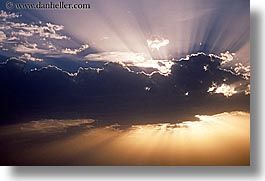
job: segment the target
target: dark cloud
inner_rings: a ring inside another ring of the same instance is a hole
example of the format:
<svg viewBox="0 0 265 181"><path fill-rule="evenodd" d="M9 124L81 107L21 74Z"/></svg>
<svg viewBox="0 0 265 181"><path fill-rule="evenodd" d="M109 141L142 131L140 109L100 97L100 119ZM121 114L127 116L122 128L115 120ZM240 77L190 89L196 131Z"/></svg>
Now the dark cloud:
<svg viewBox="0 0 265 181"><path fill-rule="evenodd" d="M218 85L224 84L228 85L240 83L247 86L248 80L243 79L241 75L236 75L230 72L219 69L221 60L204 55L191 56L189 60L184 60L176 62L172 67L172 72L170 76L165 76L155 73L151 77L146 75L132 72L120 64L112 63L105 64L102 68L103 70L85 68L81 69L75 74L71 74L60 69L54 66L50 66L33 71L26 70L27 63L17 59L11 59L5 63L0 65L0 78L1 86L0 95L1 103L0 112L1 124L6 124L25 121L43 119L79 119L88 118L99 120L102 124L106 123L133 124L167 122L174 122L177 120L196 120L195 114L212 114L227 111L240 110L249 112L249 95L245 95L244 91L236 91L239 92L228 97L221 93L211 94L207 92L214 82ZM204 69L207 64L207 70Z"/></svg>

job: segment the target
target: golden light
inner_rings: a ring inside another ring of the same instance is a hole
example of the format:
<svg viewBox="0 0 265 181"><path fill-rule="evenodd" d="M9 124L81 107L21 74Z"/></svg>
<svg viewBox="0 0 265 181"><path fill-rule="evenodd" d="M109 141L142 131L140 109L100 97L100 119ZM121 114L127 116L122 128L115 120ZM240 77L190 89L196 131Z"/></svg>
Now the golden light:
<svg viewBox="0 0 265 181"><path fill-rule="evenodd" d="M200 120L195 122L190 121L179 123L167 123L140 125L134 125L127 129L120 129L119 125L117 124L100 128L94 128L88 127L84 130L72 135L62 138L58 137L54 137L51 141L22 148L16 154L18 161L34 164L47 164L51 165L55 164L82 165L250 165L250 117L249 113L241 112L232 112L230 113L224 113L211 116L197 115ZM22 129L28 137L33 134L27 129ZM67 126L75 126L76 123L72 122ZM78 121L78 123L87 123L84 121ZM61 121L60 124L55 123L52 125L62 125ZM41 124L38 124L38 129L41 129ZM39 135L35 131L34 136Z"/></svg>

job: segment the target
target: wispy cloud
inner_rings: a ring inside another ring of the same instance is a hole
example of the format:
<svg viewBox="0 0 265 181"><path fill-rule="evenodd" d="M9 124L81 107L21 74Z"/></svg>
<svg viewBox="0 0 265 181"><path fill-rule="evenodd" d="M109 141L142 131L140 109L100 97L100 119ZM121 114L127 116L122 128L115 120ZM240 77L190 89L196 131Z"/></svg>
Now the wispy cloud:
<svg viewBox="0 0 265 181"><path fill-rule="evenodd" d="M22 60L31 61L38 61L36 62L40 61L42 61L44 60L36 57L33 57L32 55L28 53L24 53L24 54L18 57L18 59Z"/></svg>
<svg viewBox="0 0 265 181"><path fill-rule="evenodd" d="M4 20L5 22L6 20L7 19L16 18L20 16L14 13L8 13L2 10L0 12L0 18Z"/></svg>
<svg viewBox="0 0 265 181"><path fill-rule="evenodd" d="M75 49L66 48L62 50L62 53L66 54L70 54L74 55L83 51L88 48L89 48L89 45L85 44L83 45L79 48Z"/></svg>
<svg viewBox="0 0 265 181"><path fill-rule="evenodd" d="M90 124L94 122L95 121L91 119L77 120L55 120L51 119L49 120L31 121L31 122L23 124L20 125L20 130L24 132L47 132L45 133L52 132L58 132L65 131L69 128L73 127L77 127Z"/></svg>
<svg viewBox="0 0 265 181"><path fill-rule="evenodd" d="M39 46L35 43L31 43L25 42L26 43L22 43L18 45L13 48L16 52L27 53L33 53L46 54L50 53L49 50L45 49L43 49L36 47Z"/></svg>
<svg viewBox="0 0 265 181"><path fill-rule="evenodd" d="M72 54L80 52L89 46L84 45L78 49L64 49L63 46L57 41L70 41L71 38L63 34L64 26L47 22L48 23L38 22L23 22L23 18L19 15L14 13L8 13L2 10L0 13L0 40L1 46L8 50L7 53L11 54L14 56L22 56L21 53L26 53L26 55L31 54L40 54L45 55L50 54L50 55L54 54L63 55L62 51ZM40 57L35 57L38 59L43 59Z"/></svg>
<svg viewBox="0 0 265 181"><path fill-rule="evenodd" d="M7 38L5 33L2 31L0 31L0 43L6 40L6 38Z"/></svg>

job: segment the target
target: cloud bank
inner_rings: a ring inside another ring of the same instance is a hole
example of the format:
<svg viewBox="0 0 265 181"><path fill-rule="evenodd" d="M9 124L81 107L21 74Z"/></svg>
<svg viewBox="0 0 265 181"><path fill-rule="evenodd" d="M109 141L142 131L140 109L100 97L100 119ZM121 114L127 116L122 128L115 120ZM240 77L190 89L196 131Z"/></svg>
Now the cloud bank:
<svg viewBox="0 0 265 181"><path fill-rule="evenodd" d="M121 64L115 63L110 63L105 64L100 68L82 68L76 73L69 73L54 66L48 66L44 68L31 70L30 72L26 71L27 62L16 59L12 59L0 65L0 77L2 84L2 88L0 94L2 102L1 107L1 124L6 124L15 121L43 119L50 118L54 119L89 118L109 122L107 123L115 122L122 124L175 121L178 120L197 120L193 117L197 114L210 114L236 110L249 111L249 80L230 71L223 70L221 66L222 60L216 57L206 55L202 54L198 54L182 60L174 62L171 68L171 74L167 76L156 73L149 75L133 71Z"/></svg>

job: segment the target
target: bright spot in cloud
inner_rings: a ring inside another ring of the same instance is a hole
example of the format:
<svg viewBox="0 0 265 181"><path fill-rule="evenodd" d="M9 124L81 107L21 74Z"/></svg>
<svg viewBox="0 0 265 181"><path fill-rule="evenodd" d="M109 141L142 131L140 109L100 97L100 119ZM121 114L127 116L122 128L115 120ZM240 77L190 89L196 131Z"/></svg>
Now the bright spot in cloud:
<svg viewBox="0 0 265 181"><path fill-rule="evenodd" d="M250 84L248 84L246 90L244 91L245 93L245 95L249 95L251 91Z"/></svg>
<svg viewBox="0 0 265 181"><path fill-rule="evenodd" d="M151 89L151 87L146 87L144 88L146 91L150 91Z"/></svg>
<svg viewBox="0 0 265 181"><path fill-rule="evenodd" d="M203 67L204 71L207 71L209 66L210 65L204 65Z"/></svg>
<svg viewBox="0 0 265 181"><path fill-rule="evenodd" d="M243 78L247 80L251 79L250 78L250 73L251 69L250 71L250 66L245 66L241 63L236 63L235 66L234 71L236 75L242 75Z"/></svg>
<svg viewBox="0 0 265 181"><path fill-rule="evenodd" d="M170 74L171 72L171 68L174 63L173 61L169 60L155 60L148 56L142 53L126 52L102 52L104 53L90 54L85 57L87 60L91 60L106 61L119 63L126 67L133 67L133 66L145 68L152 68L157 70L156 72L166 76Z"/></svg>
<svg viewBox="0 0 265 181"><path fill-rule="evenodd" d="M66 48L62 50L62 53L75 55L76 54L81 52L90 47L88 46L90 45L85 44L83 45L79 48L75 49Z"/></svg>
<svg viewBox="0 0 265 181"><path fill-rule="evenodd" d="M231 53L228 51L224 52L226 53L220 53L220 57L219 58L224 61L221 62L222 65L232 61L234 59L235 53Z"/></svg>
<svg viewBox="0 0 265 181"><path fill-rule="evenodd" d="M218 94L222 94L227 97L233 96L232 95L237 93L237 91L236 91L234 86L230 85L224 83L219 86L214 82L213 81L211 88L210 86L207 92L211 93L214 94L212 93Z"/></svg>
<svg viewBox="0 0 265 181"><path fill-rule="evenodd" d="M160 47L163 47L169 44L169 40L167 39L165 39L161 37L155 36L157 37L152 37L152 38L147 40L148 47L152 49L157 49L158 51Z"/></svg>
<svg viewBox="0 0 265 181"><path fill-rule="evenodd" d="M122 52L116 51L118 52L104 52L100 53L92 54L87 55L85 58L89 60L96 60L105 61L118 62L116 63L123 62L144 62L147 57L144 54L140 53L126 52Z"/></svg>
<svg viewBox="0 0 265 181"><path fill-rule="evenodd" d="M24 54L18 57L18 59L22 60L33 61L42 61L44 60L36 57L33 57L32 55L28 53L24 53Z"/></svg>

